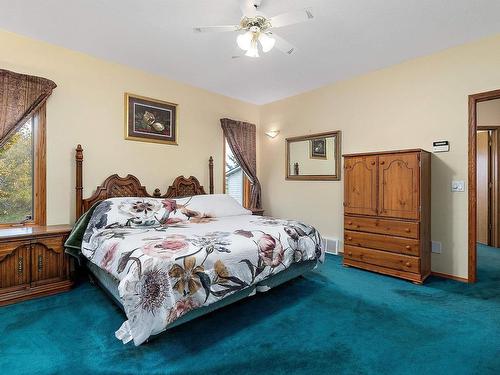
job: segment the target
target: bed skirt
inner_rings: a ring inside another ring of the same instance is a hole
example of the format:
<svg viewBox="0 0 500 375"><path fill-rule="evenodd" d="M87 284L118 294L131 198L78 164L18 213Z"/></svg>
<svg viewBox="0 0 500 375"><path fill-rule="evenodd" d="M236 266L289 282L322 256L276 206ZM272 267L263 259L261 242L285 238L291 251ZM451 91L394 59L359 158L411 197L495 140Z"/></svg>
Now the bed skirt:
<svg viewBox="0 0 500 375"><path fill-rule="evenodd" d="M264 292L268 290L293 279L315 268L318 263L314 260L310 260L298 263L294 263L288 268L255 285L248 287L233 294L208 306L202 306L187 313L168 325L166 329L172 328L179 325L192 320L235 302L253 295L257 292ZM87 262L86 266L91 274L95 277L97 283L113 300L123 311L123 306L119 295L118 288L119 281L110 274L93 263Z"/></svg>

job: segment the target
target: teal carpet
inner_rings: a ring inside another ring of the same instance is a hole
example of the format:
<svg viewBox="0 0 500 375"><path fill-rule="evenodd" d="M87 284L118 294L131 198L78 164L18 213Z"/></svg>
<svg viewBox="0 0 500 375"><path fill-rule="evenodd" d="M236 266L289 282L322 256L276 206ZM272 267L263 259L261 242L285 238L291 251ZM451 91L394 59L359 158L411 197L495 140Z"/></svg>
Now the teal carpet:
<svg viewBox="0 0 500 375"><path fill-rule="evenodd" d="M125 346L114 338L114 331L124 319L121 313L100 289L85 283L68 293L0 308L0 374L280 374L500 374L500 251L482 246L479 250L479 281L475 286L433 277L423 286L351 268L343 268L339 257L328 255L326 264L320 269L268 292L235 304L165 333L149 343L137 348L130 344Z"/></svg>

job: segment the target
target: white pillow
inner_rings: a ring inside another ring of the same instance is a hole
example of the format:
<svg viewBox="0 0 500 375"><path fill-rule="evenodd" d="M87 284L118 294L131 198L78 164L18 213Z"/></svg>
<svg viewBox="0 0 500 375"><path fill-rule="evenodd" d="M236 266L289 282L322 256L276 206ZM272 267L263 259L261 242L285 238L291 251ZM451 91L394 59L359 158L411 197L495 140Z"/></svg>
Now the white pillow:
<svg viewBox="0 0 500 375"><path fill-rule="evenodd" d="M252 215L251 211L244 208L233 198L229 195L225 194L213 194L209 195L198 195L186 198L175 199L177 203L182 205L187 203L189 209L203 213L213 217L235 216L240 215Z"/></svg>

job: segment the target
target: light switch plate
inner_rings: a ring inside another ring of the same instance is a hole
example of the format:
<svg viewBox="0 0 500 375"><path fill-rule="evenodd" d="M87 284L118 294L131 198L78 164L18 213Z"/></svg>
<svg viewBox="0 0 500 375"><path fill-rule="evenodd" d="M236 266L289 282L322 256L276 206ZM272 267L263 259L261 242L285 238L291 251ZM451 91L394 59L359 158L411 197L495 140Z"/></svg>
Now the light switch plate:
<svg viewBox="0 0 500 375"><path fill-rule="evenodd" d="M457 181L452 181L451 190L453 192L464 192L465 190L465 181L461 180L455 180Z"/></svg>

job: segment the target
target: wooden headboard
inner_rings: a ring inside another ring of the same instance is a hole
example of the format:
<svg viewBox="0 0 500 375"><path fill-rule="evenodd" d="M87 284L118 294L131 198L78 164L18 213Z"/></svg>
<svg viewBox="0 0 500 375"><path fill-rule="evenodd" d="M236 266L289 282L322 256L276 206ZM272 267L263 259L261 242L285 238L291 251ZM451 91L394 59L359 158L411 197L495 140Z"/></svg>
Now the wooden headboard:
<svg viewBox="0 0 500 375"><path fill-rule="evenodd" d="M147 190L141 183L138 178L130 174L125 177L121 177L116 174L111 175L105 179L103 183L97 187L94 193L89 198L83 199L83 147L79 144L76 149L76 153L75 157L76 163L76 220L82 215L95 203L113 197L143 197L166 198L177 198L195 195L206 194L204 188L194 176L187 178L183 176L178 176L168 188L166 193L162 195L160 189L156 188L151 196ZM209 194L214 194L213 169L213 159L210 155L209 162Z"/></svg>

